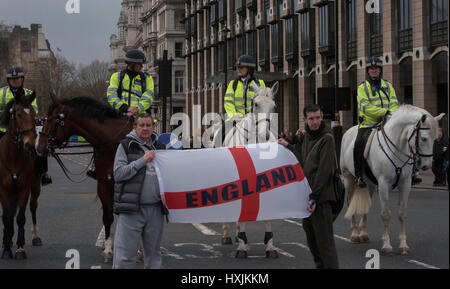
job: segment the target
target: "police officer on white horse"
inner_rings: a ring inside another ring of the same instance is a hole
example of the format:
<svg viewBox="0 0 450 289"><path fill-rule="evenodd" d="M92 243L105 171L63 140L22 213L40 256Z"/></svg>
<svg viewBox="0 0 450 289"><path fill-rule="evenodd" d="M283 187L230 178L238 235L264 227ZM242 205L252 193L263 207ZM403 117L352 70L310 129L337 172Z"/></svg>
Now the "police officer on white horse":
<svg viewBox="0 0 450 289"><path fill-rule="evenodd" d="M381 122L383 118L398 109L398 102L395 91L392 84L382 78L382 61L376 57L370 57L367 62L367 66L368 80L359 85L357 97L359 116L359 125L353 153L356 182L359 187L366 187L367 185L363 177L364 167L364 136L374 127Z"/></svg>
<svg viewBox="0 0 450 289"><path fill-rule="evenodd" d="M255 85L265 87L265 84L263 80L258 80L254 75L256 68L256 62L252 56L246 55L241 55L238 59L235 65L237 69L238 78L230 81L228 85L224 99L224 108L226 112L226 117L225 122L233 122L233 125L242 119L247 113L251 112L252 104L255 93ZM224 141L227 131L225 131L228 126L224 124L221 129L222 135L222 142ZM216 147L223 145L221 144L215 144Z"/></svg>

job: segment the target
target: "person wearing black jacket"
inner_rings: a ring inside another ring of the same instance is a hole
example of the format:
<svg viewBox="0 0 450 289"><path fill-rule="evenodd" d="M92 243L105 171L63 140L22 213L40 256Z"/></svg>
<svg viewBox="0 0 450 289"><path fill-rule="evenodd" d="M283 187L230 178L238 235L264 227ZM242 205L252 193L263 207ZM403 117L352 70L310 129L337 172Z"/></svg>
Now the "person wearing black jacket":
<svg viewBox="0 0 450 289"><path fill-rule="evenodd" d="M307 237L308 245L313 256L317 269L335 269L339 268L337 253L334 240L332 206L332 202L336 202L336 198L334 192L333 177L336 164L335 155L335 142L330 127L323 122L323 113L318 105L312 105L304 108L304 120L306 124L306 134L295 135L295 140L293 145L283 139L279 139L278 143L288 147L296 156L303 168L304 172L312 191L309 197L310 200L306 209L313 214L309 217L303 220L303 227Z"/></svg>
<svg viewBox="0 0 450 289"><path fill-rule="evenodd" d="M434 186L438 186L445 185L445 172L444 168L445 156L447 152L448 148L448 144L447 144L442 132L442 128L439 128L438 137L435 141L433 145L433 156L432 169L434 176L435 174L435 179L433 183Z"/></svg>

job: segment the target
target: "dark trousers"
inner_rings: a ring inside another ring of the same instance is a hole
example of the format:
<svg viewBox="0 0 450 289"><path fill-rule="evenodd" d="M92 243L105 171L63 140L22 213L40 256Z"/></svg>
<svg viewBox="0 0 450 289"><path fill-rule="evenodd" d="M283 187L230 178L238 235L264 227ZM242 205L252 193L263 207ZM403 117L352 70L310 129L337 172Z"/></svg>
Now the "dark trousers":
<svg viewBox="0 0 450 289"><path fill-rule="evenodd" d="M364 140L364 136L371 131L372 128L359 128L355 143L353 154L355 171L355 177L361 177L363 173L364 159L364 151L365 147Z"/></svg>
<svg viewBox="0 0 450 289"><path fill-rule="evenodd" d="M435 176L434 184L445 184L445 174L444 161L440 159L433 161L432 166L432 171Z"/></svg>
<svg viewBox="0 0 450 289"><path fill-rule="evenodd" d="M339 269L337 253L334 240L331 202L326 202L316 206L315 210L309 218L303 219L303 227L306 234L309 248L313 256L317 269Z"/></svg>

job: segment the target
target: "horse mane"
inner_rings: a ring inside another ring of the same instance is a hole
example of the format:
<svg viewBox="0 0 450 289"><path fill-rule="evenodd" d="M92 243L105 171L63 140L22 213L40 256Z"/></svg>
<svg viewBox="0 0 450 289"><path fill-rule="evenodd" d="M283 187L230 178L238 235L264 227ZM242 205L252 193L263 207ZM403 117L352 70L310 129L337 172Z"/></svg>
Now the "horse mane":
<svg viewBox="0 0 450 289"><path fill-rule="evenodd" d="M99 122L103 122L105 117L117 119L122 116L117 112L110 106L106 104L91 97L80 96L70 99L65 99L61 100L61 104L70 107L74 109L74 114L78 117L94 118ZM50 115L56 107L54 103L50 105L48 112Z"/></svg>
<svg viewBox="0 0 450 289"><path fill-rule="evenodd" d="M260 87L259 90L254 99L255 102L270 103L274 103L274 96L270 94L271 89L268 87ZM261 92L266 92L262 94Z"/></svg>
<svg viewBox="0 0 450 289"><path fill-rule="evenodd" d="M434 140L437 136L438 132L438 127L439 127L438 123L430 113L424 109L412 105L406 104L402 104L399 108L392 116L392 120L397 119L402 122L415 125L422 117L424 114L428 116L425 121L426 127L430 127L430 135ZM411 116L414 115L414 117Z"/></svg>

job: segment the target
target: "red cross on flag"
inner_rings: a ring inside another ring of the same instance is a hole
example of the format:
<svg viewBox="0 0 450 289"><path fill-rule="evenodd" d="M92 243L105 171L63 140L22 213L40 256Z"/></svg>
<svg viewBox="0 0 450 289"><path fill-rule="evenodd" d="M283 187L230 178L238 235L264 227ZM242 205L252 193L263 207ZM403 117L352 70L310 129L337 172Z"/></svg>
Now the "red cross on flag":
<svg viewBox="0 0 450 289"><path fill-rule="evenodd" d="M157 151L154 162L158 177L161 196L164 203L169 210L169 221L175 223L198 223L248 221L256 221L289 218L307 218L310 214L306 209L311 190L302 169L295 156L287 149L276 143L271 143L264 146L250 145L238 147L194 150L168 151ZM273 159L261 158L261 153L271 146L270 151L278 151Z"/></svg>

